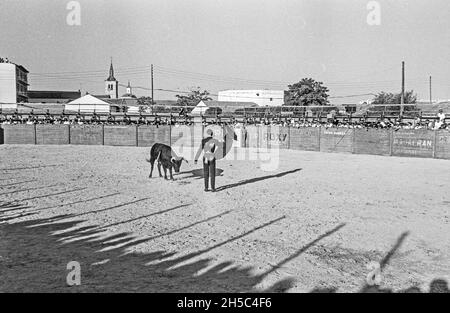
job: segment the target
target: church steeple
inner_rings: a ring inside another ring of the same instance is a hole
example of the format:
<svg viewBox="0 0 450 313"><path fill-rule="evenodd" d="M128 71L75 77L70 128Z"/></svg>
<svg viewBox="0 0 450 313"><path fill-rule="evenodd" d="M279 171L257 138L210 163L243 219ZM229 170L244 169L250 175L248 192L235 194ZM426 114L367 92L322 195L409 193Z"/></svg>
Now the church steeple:
<svg viewBox="0 0 450 313"><path fill-rule="evenodd" d="M112 59L111 57L111 62L110 66L109 77L106 79L105 84L105 94L110 96L110 98L115 99L119 98L118 97L118 83L119 83L114 76L114 71Z"/></svg>
<svg viewBox="0 0 450 313"><path fill-rule="evenodd" d="M114 70L113 65L112 58L111 56L111 61L109 73L109 78L108 76L107 81L116 81L115 77L114 76Z"/></svg>

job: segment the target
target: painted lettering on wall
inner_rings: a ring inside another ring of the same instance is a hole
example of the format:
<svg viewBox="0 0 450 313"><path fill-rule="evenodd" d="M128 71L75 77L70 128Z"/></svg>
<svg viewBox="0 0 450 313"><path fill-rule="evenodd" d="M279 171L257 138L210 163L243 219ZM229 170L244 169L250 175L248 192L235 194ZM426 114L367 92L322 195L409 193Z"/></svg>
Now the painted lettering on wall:
<svg viewBox="0 0 450 313"><path fill-rule="evenodd" d="M433 145L433 141L428 139L422 139L402 138L396 138L394 141L394 145L399 146L414 148L429 148L431 149Z"/></svg>
<svg viewBox="0 0 450 313"><path fill-rule="evenodd" d="M263 137L266 141L284 142L286 141L288 134L269 133L268 133Z"/></svg>

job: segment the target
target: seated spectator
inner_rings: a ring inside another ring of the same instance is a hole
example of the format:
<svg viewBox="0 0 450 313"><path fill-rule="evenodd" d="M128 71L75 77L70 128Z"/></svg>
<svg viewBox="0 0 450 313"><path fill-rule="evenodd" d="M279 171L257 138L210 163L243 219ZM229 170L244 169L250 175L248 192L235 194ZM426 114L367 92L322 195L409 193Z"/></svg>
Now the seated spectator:
<svg viewBox="0 0 450 313"><path fill-rule="evenodd" d="M446 115L443 111L443 109L439 109L437 116L439 122L445 122L446 116Z"/></svg>

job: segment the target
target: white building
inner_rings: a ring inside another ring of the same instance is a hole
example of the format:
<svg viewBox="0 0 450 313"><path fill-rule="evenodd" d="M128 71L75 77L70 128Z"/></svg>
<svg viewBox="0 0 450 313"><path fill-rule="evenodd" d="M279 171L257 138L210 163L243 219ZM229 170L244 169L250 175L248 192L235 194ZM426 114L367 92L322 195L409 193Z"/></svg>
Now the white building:
<svg viewBox="0 0 450 313"><path fill-rule="evenodd" d="M17 108L17 103L24 102L28 102L28 98L27 94L28 86L27 76L28 72L23 66L12 63L0 63L0 108Z"/></svg>
<svg viewBox="0 0 450 313"><path fill-rule="evenodd" d="M259 106L280 106L284 104L284 90L226 90L224 91L219 91L218 96L218 101L237 102L251 102L255 103Z"/></svg>

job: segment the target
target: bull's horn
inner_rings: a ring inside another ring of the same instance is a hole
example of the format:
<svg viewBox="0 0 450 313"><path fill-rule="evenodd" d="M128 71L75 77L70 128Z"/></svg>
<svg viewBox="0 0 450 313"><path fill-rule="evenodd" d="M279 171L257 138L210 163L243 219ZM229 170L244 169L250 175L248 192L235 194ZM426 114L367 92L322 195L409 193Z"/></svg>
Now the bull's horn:
<svg viewBox="0 0 450 313"><path fill-rule="evenodd" d="M182 161L183 160L187 163L189 163L187 160L182 157Z"/></svg>

